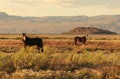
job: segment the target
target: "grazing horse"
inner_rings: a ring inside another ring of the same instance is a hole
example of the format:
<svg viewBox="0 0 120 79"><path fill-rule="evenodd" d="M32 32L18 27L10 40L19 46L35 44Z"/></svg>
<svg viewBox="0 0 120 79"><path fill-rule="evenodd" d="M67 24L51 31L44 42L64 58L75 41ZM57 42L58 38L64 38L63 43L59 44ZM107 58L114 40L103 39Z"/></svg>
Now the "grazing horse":
<svg viewBox="0 0 120 79"><path fill-rule="evenodd" d="M37 45L37 49L40 50L41 47L41 52L43 52L43 43L42 39L37 37L35 38L31 38L27 36L26 37L26 33L22 33L23 37L22 40L25 48L25 46L32 46Z"/></svg>
<svg viewBox="0 0 120 79"><path fill-rule="evenodd" d="M85 44L87 40L87 36L89 35L86 35L81 37L76 36L78 37L74 37L74 45L77 45L77 42L82 42L85 46Z"/></svg>

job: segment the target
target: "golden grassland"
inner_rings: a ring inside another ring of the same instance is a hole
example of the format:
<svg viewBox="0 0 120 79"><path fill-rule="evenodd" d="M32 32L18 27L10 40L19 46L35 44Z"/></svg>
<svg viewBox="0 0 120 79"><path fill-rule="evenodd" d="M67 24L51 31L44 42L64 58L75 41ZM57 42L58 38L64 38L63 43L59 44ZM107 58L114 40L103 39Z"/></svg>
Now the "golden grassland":
<svg viewBox="0 0 120 79"><path fill-rule="evenodd" d="M73 40L74 36L78 36L76 35L49 35L45 34L40 35L36 34L30 34L27 36L34 37L41 37L44 41L44 52L42 53L38 53L36 48L35 46L31 47L27 47L25 50L22 46L21 37L21 35L9 35L1 34L0 37L0 79L120 79L120 35L89 35L89 36L85 46L80 43L79 42L77 47L73 45ZM79 35L79 36L83 36L81 35Z"/></svg>

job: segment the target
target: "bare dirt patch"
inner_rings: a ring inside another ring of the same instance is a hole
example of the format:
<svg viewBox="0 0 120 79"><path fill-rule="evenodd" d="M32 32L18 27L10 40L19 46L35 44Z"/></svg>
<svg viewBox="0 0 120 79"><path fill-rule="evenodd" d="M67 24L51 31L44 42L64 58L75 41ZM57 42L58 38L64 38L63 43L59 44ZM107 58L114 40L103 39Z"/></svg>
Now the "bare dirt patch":
<svg viewBox="0 0 120 79"><path fill-rule="evenodd" d="M84 48L88 49L89 51L102 50L108 50L112 51L115 50L120 51L120 42L118 41L119 42L114 41L116 42L109 40L111 41L98 41L88 40L86 44L85 46L84 44ZM76 47L83 48L83 45L80 43L78 43L78 45L74 47L74 45L73 40L66 40L62 39L64 40L44 40L44 46L55 47L60 49L61 48L67 48L65 49L70 48L75 48ZM9 39L11 40L7 39L9 40L0 40L0 51L7 52L14 52L18 50L23 47L22 42L21 40L13 40Z"/></svg>

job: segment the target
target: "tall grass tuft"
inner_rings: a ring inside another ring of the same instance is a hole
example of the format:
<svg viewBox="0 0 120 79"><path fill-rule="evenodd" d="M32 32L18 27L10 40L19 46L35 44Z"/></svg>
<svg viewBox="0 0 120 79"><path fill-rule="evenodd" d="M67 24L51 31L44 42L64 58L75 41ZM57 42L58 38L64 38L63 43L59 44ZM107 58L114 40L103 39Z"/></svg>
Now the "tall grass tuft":
<svg viewBox="0 0 120 79"><path fill-rule="evenodd" d="M42 53L38 53L37 49L36 49L33 47L28 47L25 49L23 48L18 51L18 52L8 55L10 54L2 53L1 51L0 56L0 77L1 79L6 79L9 77L12 79L119 79L120 77L120 56L120 52L110 53L104 53L104 51L96 50L98 51L89 51L85 49L73 48L68 51L69 50L60 51L60 49L53 47L45 46L44 49L45 51ZM5 76L5 74L7 74L10 73L8 76ZM4 78L2 76L4 73Z"/></svg>

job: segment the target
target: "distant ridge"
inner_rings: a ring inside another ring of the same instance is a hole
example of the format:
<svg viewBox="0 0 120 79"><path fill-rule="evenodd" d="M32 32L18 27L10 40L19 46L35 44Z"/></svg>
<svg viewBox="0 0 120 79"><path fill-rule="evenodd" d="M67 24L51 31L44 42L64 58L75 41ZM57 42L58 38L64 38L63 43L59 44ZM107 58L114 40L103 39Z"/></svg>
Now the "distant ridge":
<svg viewBox="0 0 120 79"><path fill-rule="evenodd" d="M61 33L64 34L73 34L71 35L80 34L117 34L117 33L106 30L104 30L92 27L78 27L76 28L71 30L67 32Z"/></svg>
<svg viewBox="0 0 120 79"><path fill-rule="evenodd" d="M10 15L4 12L0 12L0 33L10 33L14 34L24 32L28 33L45 34L60 34L64 32L66 32L72 29L79 27L93 27L105 30L107 30L120 34L120 15L104 15L88 17L89 16L51 16L37 17L29 16L25 17L21 16Z"/></svg>

